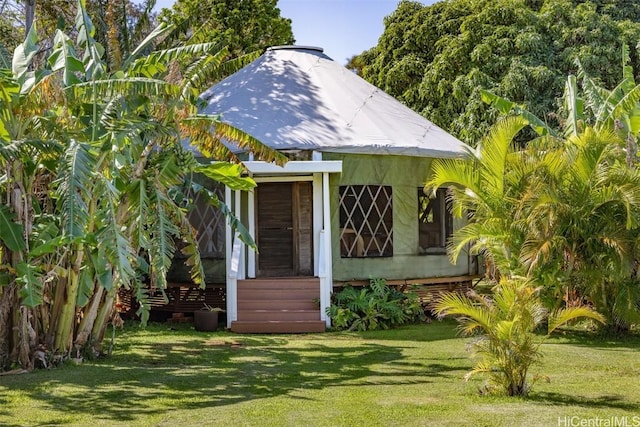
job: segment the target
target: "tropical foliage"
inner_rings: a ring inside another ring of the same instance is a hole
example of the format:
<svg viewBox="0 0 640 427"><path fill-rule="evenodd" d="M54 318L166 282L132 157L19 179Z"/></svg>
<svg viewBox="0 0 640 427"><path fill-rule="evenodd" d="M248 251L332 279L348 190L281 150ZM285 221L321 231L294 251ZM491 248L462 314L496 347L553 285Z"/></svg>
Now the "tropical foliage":
<svg viewBox="0 0 640 427"><path fill-rule="evenodd" d="M234 56L239 56L243 54L264 49L270 46L294 44L294 39L291 27L291 20L280 16L280 11L277 7L277 0L177 0L171 9L164 9L160 15L160 20L177 26L179 38L188 39L192 42L218 42L228 46Z"/></svg>
<svg viewBox="0 0 640 427"><path fill-rule="evenodd" d="M566 75L576 72L575 60L579 60L588 74L600 81L606 87L613 87L619 80L618 68L610 66L617 63L622 43L631 46L632 65L639 71L640 62L636 45L640 39L640 5L636 2L612 2L608 0L460 0L440 1L428 6L416 1L402 0L392 14L384 19L385 30L375 46L352 59L350 66L366 79L469 144L474 144L486 134L497 119L497 113L481 102L480 90L486 89L520 104L556 129L562 127L556 119L557 99L563 88Z"/></svg>
<svg viewBox="0 0 640 427"><path fill-rule="evenodd" d="M436 314L456 316L460 323L460 329L463 334L475 336L470 346L479 360L466 376L466 380L476 374L488 374L488 379L481 389L481 393L502 392L510 396L526 396L537 377L531 381L528 376L530 367L541 358L540 346L554 330L577 319L591 319L597 321L604 321L603 317L589 307L578 306L555 310L549 313L538 296L539 289L520 279L503 279L493 290L492 297L471 293L467 296L456 293L448 293L441 296L434 307ZM536 330L546 322L548 331L543 335L536 334Z"/></svg>
<svg viewBox="0 0 640 427"><path fill-rule="evenodd" d="M384 279L372 279L369 286L359 288L348 286L332 296L333 300L331 306L327 308L327 313L331 318L334 326L338 329L343 329L363 331L367 330L386 329L403 324L424 320L425 316L417 294L410 291L403 292L389 286Z"/></svg>
<svg viewBox="0 0 640 427"><path fill-rule="evenodd" d="M452 185L451 195L458 215L468 210L470 222L455 234L450 246L453 260L468 244L474 253L483 253L504 276L520 275L528 277L543 287L542 295L549 306L579 303L586 300L607 316L608 327L618 331L628 330L631 325L640 321L640 283L637 272L640 207L640 172L636 165L640 87L636 85L629 64L628 51L623 47L623 81L611 91L601 87L580 67L579 80L572 76L567 79L563 111L559 116L564 126L562 135L515 103L488 92L483 93L484 99L503 113L517 114L499 123L466 159L437 161L433 168L434 174L428 186ZM513 140L527 122L540 136L519 149Z"/></svg>
<svg viewBox="0 0 640 427"><path fill-rule="evenodd" d="M143 0L139 1L123 0L87 0L86 5L87 11L96 27L95 37L97 42L106 47L105 55L107 64L127 56L152 30L156 24L156 14L152 11L157 0ZM6 49L12 50L24 40L28 25L25 18L27 7L33 8L38 22L37 34L41 51L48 52L52 47L56 30L60 29L66 34L72 34L75 30L76 0L32 0L28 1L12 0L0 0L0 45L4 45ZM7 28L6 32L1 30Z"/></svg>
<svg viewBox="0 0 640 427"><path fill-rule="evenodd" d="M78 2L74 39L57 30L52 51L39 67L32 61L39 51L36 26L32 27L24 42L13 52L12 69L1 69L0 79L0 197L0 369L18 365L30 370L39 361L73 355L95 355L102 352L102 341L108 325L119 323L114 308L119 288L130 289L140 303L140 315L144 318L148 311L146 297L148 286L163 290L166 285L165 276L180 240L195 283L205 283L193 229L186 218L189 201L185 195L192 174L210 169L217 179L232 187L253 185L250 179L241 177L242 168L232 164L198 165L191 152L182 146L185 139L204 154L215 154L218 160L238 160L219 138L225 138L269 161L281 158L254 139L212 116L197 113L199 84L219 72L215 66L182 68L186 64L225 64L227 49L211 42L160 49L154 49L174 28L161 24L115 68L106 63L104 47L95 40L95 28L86 11L84 0ZM229 213L212 192L210 201ZM193 190L207 191L196 185Z"/></svg>

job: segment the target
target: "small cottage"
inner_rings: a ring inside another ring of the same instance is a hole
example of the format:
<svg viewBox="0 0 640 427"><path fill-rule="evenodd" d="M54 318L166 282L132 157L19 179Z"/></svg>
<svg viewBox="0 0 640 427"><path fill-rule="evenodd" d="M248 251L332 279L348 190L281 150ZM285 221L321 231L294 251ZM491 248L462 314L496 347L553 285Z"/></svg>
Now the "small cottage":
<svg viewBox="0 0 640 427"><path fill-rule="evenodd" d="M453 265L446 256L445 243L457 224L446 208L446 189L438 190L436 198L430 199L422 191L432 159L463 156L467 147L454 137L325 55L321 48L296 46L272 47L249 65L212 87L201 96L208 104L204 112L220 114L222 119L288 156L290 161L282 167L249 158L244 165L258 186L249 192L219 189L221 195L254 237L259 249L257 253L245 246L212 208L202 205L193 211L191 221L199 229L200 245L207 268L208 280L224 286L226 298L227 326L235 332L305 332L324 331L332 322L325 314L333 288L346 283L359 283L374 278L384 278L393 284L437 284L469 281L476 270L473 259L465 257Z"/></svg>

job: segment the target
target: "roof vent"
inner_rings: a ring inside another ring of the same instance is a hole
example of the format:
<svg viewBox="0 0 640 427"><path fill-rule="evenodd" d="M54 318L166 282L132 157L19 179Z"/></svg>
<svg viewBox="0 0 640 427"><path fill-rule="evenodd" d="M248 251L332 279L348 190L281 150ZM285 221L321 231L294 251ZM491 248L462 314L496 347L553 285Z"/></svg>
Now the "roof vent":
<svg viewBox="0 0 640 427"><path fill-rule="evenodd" d="M279 46L274 46L267 48L267 51L276 50L310 50L320 52L322 53L325 50L321 47L312 46L292 45L283 45Z"/></svg>

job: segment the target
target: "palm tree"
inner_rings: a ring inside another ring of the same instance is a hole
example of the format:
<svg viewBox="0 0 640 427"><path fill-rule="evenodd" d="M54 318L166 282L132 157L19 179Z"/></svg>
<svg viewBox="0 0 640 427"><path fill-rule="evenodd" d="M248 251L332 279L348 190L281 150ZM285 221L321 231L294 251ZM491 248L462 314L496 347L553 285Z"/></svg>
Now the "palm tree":
<svg viewBox="0 0 640 427"><path fill-rule="evenodd" d="M513 149L514 138L529 122L519 117L511 117L496 125L483 141L464 158L454 159L438 159L433 162L431 176L425 185L426 192L434 193L440 187L449 186L453 213L460 218L466 213L468 221L463 227L455 231L452 240L448 242L448 252L452 262L456 261L462 252L469 247L473 254L482 253L505 277L523 270L519 264L519 250L524 241L524 235L518 224L515 214L519 209L523 181L527 175L527 163L522 161L522 156Z"/></svg>
<svg viewBox="0 0 640 427"><path fill-rule="evenodd" d="M636 275L636 263L640 233L640 173L626 164L625 143L611 130L598 130L588 127L583 131L566 139L561 150L557 151L558 163L556 167L547 169L543 179L532 180L523 205L529 219L526 225L527 238L521 251L521 261L527 268L527 274L549 288L555 287L566 295L576 294L585 298L608 318L608 325L617 330L627 330L631 324L640 322L640 287Z"/></svg>
<svg viewBox="0 0 640 427"><path fill-rule="evenodd" d="M635 165L637 136L640 131L640 85L636 85L630 68L627 48L623 47L622 62L623 80L615 89L608 90L600 86L585 73L578 62L579 78L568 76L562 112L565 138L560 138L541 121L511 102L488 92L483 93L483 98L505 114L515 114L530 121L532 127L541 137L531 142L519 155L520 161L509 164L511 169L525 171L527 179L512 182L519 204L507 213L514 221L516 230L506 230L504 235L520 243L520 251L517 273L534 278L545 287L543 295L550 306L586 299L608 317L608 326L617 331L623 331L640 321L640 283L638 279L638 172ZM582 81L582 94L577 82ZM493 224L505 221L492 219Z"/></svg>
<svg viewBox="0 0 640 427"><path fill-rule="evenodd" d="M472 370L464 378L468 379L475 374L481 373L490 376L481 390L482 394L498 391L511 396L526 396L531 386L528 377L529 368L541 358L540 346L551 333L558 328L577 319L592 319L600 322L604 321L602 316L588 307L578 306L548 312L538 297L539 288L534 288L525 280L516 277L515 279L504 279L495 286L491 297L472 293L468 296L457 293L448 293L441 296L434 306L436 314L443 316L457 316L462 334L475 336L471 346L479 360ZM547 325L547 332L544 336L537 335L536 331L545 321Z"/></svg>

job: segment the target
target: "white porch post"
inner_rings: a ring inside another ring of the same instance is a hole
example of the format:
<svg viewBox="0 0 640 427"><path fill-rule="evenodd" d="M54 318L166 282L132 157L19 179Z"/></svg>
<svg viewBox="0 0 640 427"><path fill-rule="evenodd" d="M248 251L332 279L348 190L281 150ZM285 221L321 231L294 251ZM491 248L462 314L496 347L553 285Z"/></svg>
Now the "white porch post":
<svg viewBox="0 0 640 427"><path fill-rule="evenodd" d="M325 320L326 326L331 327L331 319L326 314L326 310L330 305L330 299L332 291L332 248L330 212L329 176L329 172L323 172L322 177L322 194L323 216L323 225L325 242L324 247L324 253L320 255L324 257L324 264L326 269L325 274L325 279L321 280L320 299L321 320Z"/></svg>
<svg viewBox="0 0 640 427"><path fill-rule="evenodd" d="M234 207L235 213L236 218L241 222L242 210L241 208L242 204L241 200L242 192L241 190L235 190L235 203ZM240 259L240 263L238 273L238 279L245 279L246 275L245 260L246 258L244 253L242 253ZM244 246L243 249L244 252Z"/></svg>
<svg viewBox="0 0 640 427"><path fill-rule="evenodd" d="M256 237L255 232L255 192L250 190L247 194L248 198L247 202L248 214L248 230L252 238L255 240ZM247 278L256 278L256 255L255 250L247 247Z"/></svg>
<svg viewBox="0 0 640 427"><path fill-rule="evenodd" d="M320 254L320 239L322 238L321 233L323 226L323 217L324 213L323 206L323 188L322 173L314 173L312 185L313 193L313 250L314 258L313 262L314 268L314 276L319 276L320 260L325 254Z"/></svg>
<svg viewBox="0 0 640 427"><path fill-rule="evenodd" d="M230 276L231 268L232 246L232 232L230 224L227 219L225 222L225 250L226 300L227 324L227 328L230 328L231 322L237 320L237 281ZM227 186L225 186L225 203L231 210L232 204L232 198L231 189Z"/></svg>

